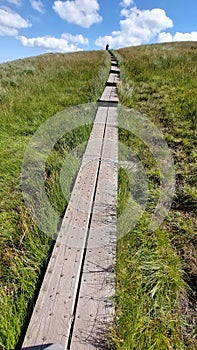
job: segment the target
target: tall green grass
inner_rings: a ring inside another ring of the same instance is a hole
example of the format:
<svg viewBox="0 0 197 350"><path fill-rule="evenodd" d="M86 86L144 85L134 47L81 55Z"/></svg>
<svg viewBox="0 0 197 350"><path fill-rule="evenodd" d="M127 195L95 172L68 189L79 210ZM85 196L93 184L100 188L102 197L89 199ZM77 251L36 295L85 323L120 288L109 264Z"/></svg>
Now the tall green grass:
<svg viewBox="0 0 197 350"><path fill-rule="evenodd" d="M175 43L163 45L154 45L123 49L116 52L121 68L121 82L119 86L119 95L122 104L140 111L161 129L172 151L175 162L177 183L175 196L171 211L162 226L151 234L147 229L151 215L156 205L160 190L158 169L149 149L132 134L120 129L119 139L140 157L149 180L149 198L145 213L132 232L118 241L116 270L117 276L116 313L115 325L112 334L115 349L163 349L194 349L196 345L195 331L196 267L195 237L196 191L195 145L196 135L196 74L197 43ZM32 221L22 201L20 182L21 165L26 146L32 135L45 120L56 113L70 106L98 100L108 76L110 62L109 57L105 52L74 53L72 54L50 54L0 65L0 86L1 122L0 141L1 163L1 197L2 209L1 216L0 269L1 273L0 308L0 345L7 350L20 347L21 339L30 316L32 307L54 242L41 232ZM59 185L59 173L65 157L78 143L87 142L91 128L82 128L74 133L66 136L54 148L47 159L46 170L46 189L51 201L59 214L63 214L66 204ZM121 214L127 204L130 184L126 173L121 168L119 175L118 213ZM75 175L78 165L77 161L71 170L71 182ZM72 183L67 183L68 190Z"/></svg>
<svg viewBox="0 0 197 350"><path fill-rule="evenodd" d="M0 115L1 123L0 134L1 202L1 230L0 253L0 272L1 276L0 303L0 345L6 350L20 347L21 340L30 315L48 258L54 242L39 230L31 219L23 202L22 197L20 179L21 167L26 146L34 133L43 122L56 113L70 106L97 101L101 94L108 76L110 65L110 56L103 51L94 52L63 54L48 54L36 57L11 62L0 65ZM62 215L67 204L61 192L59 182L59 173L65 157L78 143L87 141L90 133L90 127L84 127L63 138L60 143L56 145L47 159L46 168L46 190L57 212ZM79 164L77 163L72 165L70 181L67 185L68 193Z"/></svg>
<svg viewBox="0 0 197 350"><path fill-rule="evenodd" d="M149 199L144 214L133 230L126 236L119 240L117 250L117 266L116 323L112 335L115 349L165 350L176 349L195 349L197 345L195 331L197 279L196 236L195 232L197 203L196 188L196 133L197 111L197 43L193 43L176 43L145 46L121 49L115 52L121 68L121 82L118 87L121 104L135 109L151 120L162 132L172 153L175 162L176 180L176 192L170 212L160 228L151 233L148 229L150 219L157 202L160 191L159 180L159 171L149 150L136 136L123 130L119 130L119 139L130 147L131 151L137 154L144 166L149 183ZM125 173L121 170L119 176L118 212L123 211L128 199L129 183Z"/></svg>

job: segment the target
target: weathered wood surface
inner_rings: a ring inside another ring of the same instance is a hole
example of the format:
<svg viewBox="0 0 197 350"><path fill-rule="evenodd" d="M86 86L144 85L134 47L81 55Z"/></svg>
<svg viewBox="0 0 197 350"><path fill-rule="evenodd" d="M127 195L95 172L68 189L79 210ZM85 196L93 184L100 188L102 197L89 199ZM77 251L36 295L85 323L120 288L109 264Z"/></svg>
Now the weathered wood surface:
<svg viewBox="0 0 197 350"><path fill-rule="evenodd" d="M57 238L53 251L40 291L29 325L24 341L22 349L35 350L45 349L46 344L58 343L64 348L80 350L84 349L106 349L105 338L113 317L114 271L116 244L116 209L118 144L117 139L117 107L98 107L93 127L64 218L61 229ZM108 101L118 101L116 88L106 86L101 98ZM116 73L113 78L118 79Z"/></svg>
<svg viewBox="0 0 197 350"><path fill-rule="evenodd" d="M120 70L118 66L111 66L110 74L111 73L115 73L119 74L120 72Z"/></svg>
<svg viewBox="0 0 197 350"><path fill-rule="evenodd" d="M110 73L109 77L107 81L107 85L109 83L113 83L117 84L119 81L119 75L116 73Z"/></svg>
<svg viewBox="0 0 197 350"><path fill-rule="evenodd" d="M101 97L100 101L107 101L111 102L109 101L118 102L119 100L117 94L116 87L110 86L106 86L106 87Z"/></svg>
<svg viewBox="0 0 197 350"><path fill-rule="evenodd" d="M107 335L109 331L109 325L113 320L113 297L115 293L115 283L114 266L116 251L116 213L117 181L118 140L117 121L117 108L109 108L108 113L108 121L106 129L101 160L100 172L97 186L97 190L94 205L91 225L89 235L80 291L71 345L72 350L80 350L107 349Z"/></svg>

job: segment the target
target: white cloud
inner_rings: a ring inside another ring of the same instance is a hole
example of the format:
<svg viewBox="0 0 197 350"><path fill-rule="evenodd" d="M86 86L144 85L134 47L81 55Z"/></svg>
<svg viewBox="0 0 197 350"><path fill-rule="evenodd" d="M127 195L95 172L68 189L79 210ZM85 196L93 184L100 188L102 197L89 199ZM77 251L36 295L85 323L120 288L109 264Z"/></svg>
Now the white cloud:
<svg viewBox="0 0 197 350"><path fill-rule="evenodd" d="M166 32L161 32L158 36L158 41L159 43L166 42L171 42L173 39L171 34Z"/></svg>
<svg viewBox="0 0 197 350"><path fill-rule="evenodd" d="M41 0L30 0L30 2L32 6L33 9L41 13L44 13L45 11L44 6Z"/></svg>
<svg viewBox="0 0 197 350"><path fill-rule="evenodd" d="M98 14L99 8L99 4L97 0L89 0L59 1L59 0L54 2L53 8L55 12L57 12L60 17L68 22L76 24L82 27L89 28L92 24L101 22L102 21L102 17Z"/></svg>
<svg viewBox="0 0 197 350"><path fill-rule="evenodd" d="M18 36L17 39L21 42L23 46L35 47L44 49L48 51L65 52L77 51L81 51L82 49L78 47L78 44L87 45L89 44L88 39L83 37L81 34L75 36L68 33L63 33L60 38L58 38L50 36L45 36L33 38L27 38L24 36Z"/></svg>
<svg viewBox="0 0 197 350"><path fill-rule="evenodd" d="M0 36L14 36L18 34L18 30L14 28L9 27L0 25Z"/></svg>
<svg viewBox="0 0 197 350"><path fill-rule="evenodd" d="M3 36L14 36L18 34L18 29L31 27L31 23L27 20L26 20L17 13L6 7L1 7L0 10L0 35Z"/></svg>
<svg viewBox="0 0 197 350"><path fill-rule="evenodd" d="M20 6L22 5L23 0L5 0L8 2L15 5Z"/></svg>
<svg viewBox="0 0 197 350"><path fill-rule="evenodd" d="M194 32L194 31L190 33L186 33L176 32L175 35L173 35L170 33L165 32L161 32L158 37L158 42L161 43L165 42L186 41L197 41L197 32Z"/></svg>
<svg viewBox="0 0 197 350"><path fill-rule="evenodd" d="M62 38L66 40L71 42L80 44L85 45L89 45L89 41L88 39L83 37L83 35L79 34L77 35L73 35L69 33L64 33L61 35L61 39Z"/></svg>
<svg viewBox="0 0 197 350"><path fill-rule="evenodd" d="M172 20L168 17L163 9L156 8L151 10L140 10L135 7L128 9L125 8L121 10L121 15L126 18L120 21L120 31L113 31L110 36L99 37L95 42L96 46L105 47L106 43L108 42L110 46L114 48L130 46L135 45L140 45L144 43L148 43L156 37L161 31L173 26Z"/></svg>
<svg viewBox="0 0 197 350"><path fill-rule="evenodd" d="M122 4L120 5L124 7L128 7L135 2L134 1L134 0L122 0L120 4Z"/></svg>

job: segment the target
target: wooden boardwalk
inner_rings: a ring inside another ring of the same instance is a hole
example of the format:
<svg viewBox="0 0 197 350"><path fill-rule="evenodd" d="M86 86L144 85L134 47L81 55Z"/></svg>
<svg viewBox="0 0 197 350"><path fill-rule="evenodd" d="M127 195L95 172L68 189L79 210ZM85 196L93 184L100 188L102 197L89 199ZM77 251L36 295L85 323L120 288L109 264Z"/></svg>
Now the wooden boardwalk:
<svg viewBox="0 0 197 350"><path fill-rule="evenodd" d="M116 85L119 79L119 70L115 61L112 56L111 71L104 91L99 102L95 119L90 137L62 224L40 291L25 337L22 350L37 350L46 349L49 345L57 343L60 345L59 349L83 350L107 349L107 337L113 318L114 309L113 300L115 289L115 276L114 271L116 251L116 213L118 148L117 107L118 100Z"/></svg>

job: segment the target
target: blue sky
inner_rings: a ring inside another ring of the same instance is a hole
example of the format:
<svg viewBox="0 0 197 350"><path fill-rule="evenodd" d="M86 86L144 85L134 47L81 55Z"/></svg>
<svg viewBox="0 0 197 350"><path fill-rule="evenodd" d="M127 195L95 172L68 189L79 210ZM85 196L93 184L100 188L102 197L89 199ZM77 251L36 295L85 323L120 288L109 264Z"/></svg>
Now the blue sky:
<svg viewBox="0 0 197 350"><path fill-rule="evenodd" d="M111 48L115 48L161 42L182 41L186 40L197 41L197 0L181 0L177 1L169 0L69 0L65 1L55 0L0 0L0 62L41 54L47 52L67 52L83 50L96 50L105 48L107 42Z"/></svg>

